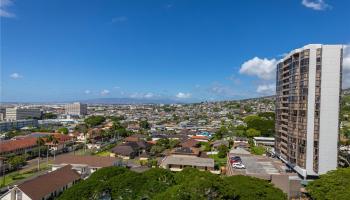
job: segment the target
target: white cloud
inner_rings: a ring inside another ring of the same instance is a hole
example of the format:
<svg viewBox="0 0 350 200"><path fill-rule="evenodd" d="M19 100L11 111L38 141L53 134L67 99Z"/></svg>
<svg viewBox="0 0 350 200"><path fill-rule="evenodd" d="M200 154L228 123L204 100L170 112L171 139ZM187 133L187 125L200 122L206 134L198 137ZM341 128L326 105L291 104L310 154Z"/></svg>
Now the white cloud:
<svg viewBox="0 0 350 200"><path fill-rule="evenodd" d="M12 18L16 16L15 14L9 11L8 12L8 7L12 6L13 5L13 1L11 0L0 0L0 17Z"/></svg>
<svg viewBox="0 0 350 200"><path fill-rule="evenodd" d="M86 94L90 94L92 92L89 90L85 90L84 93Z"/></svg>
<svg viewBox="0 0 350 200"><path fill-rule="evenodd" d="M328 8L330 8L330 4L329 6L328 4L323 1L325 0L302 0L302 5L306 6L304 7L310 8L314 10L324 10Z"/></svg>
<svg viewBox="0 0 350 200"><path fill-rule="evenodd" d="M186 93L180 92L176 94L176 97L179 98L183 99L188 98L190 98L192 96L191 93Z"/></svg>
<svg viewBox="0 0 350 200"><path fill-rule="evenodd" d="M132 93L128 96L131 98L140 98L138 99L149 98L147 99L151 98L155 98L160 97L160 95L152 93L152 92L143 93L141 92L136 92Z"/></svg>
<svg viewBox="0 0 350 200"><path fill-rule="evenodd" d="M254 57L254 58L247 61L242 64L240 70L239 69L240 74L244 74L252 76L256 76L261 79L266 80L273 80L275 77L277 61L276 59L266 59L268 58L261 59L257 57Z"/></svg>
<svg viewBox="0 0 350 200"><path fill-rule="evenodd" d="M114 89L120 89L120 87L118 86L114 86Z"/></svg>
<svg viewBox="0 0 350 200"><path fill-rule="evenodd" d="M344 47L343 58L343 64L342 83L342 87L345 89L350 87L350 45L348 45Z"/></svg>
<svg viewBox="0 0 350 200"><path fill-rule="evenodd" d="M10 76L10 78L15 79L20 79L24 77L18 73L12 73Z"/></svg>
<svg viewBox="0 0 350 200"><path fill-rule="evenodd" d="M262 84L264 85L259 85L256 91L261 94L267 95L271 95L275 93L275 84Z"/></svg>
<svg viewBox="0 0 350 200"><path fill-rule="evenodd" d="M216 95L214 96L229 97L233 97L237 95L237 93L230 87L223 85L219 83L214 83L209 89L209 91L210 93Z"/></svg>
<svg viewBox="0 0 350 200"><path fill-rule="evenodd" d="M106 89L102 90L100 94L103 96L109 95L110 93L110 91Z"/></svg>
<svg viewBox="0 0 350 200"><path fill-rule="evenodd" d="M144 96L144 98L150 98L154 97L154 94L149 92L150 93L146 93Z"/></svg>
<svg viewBox="0 0 350 200"><path fill-rule="evenodd" d="M120 17L116 17L112 18L112 21L110 22L115 23L124 22L128 20L129 19L125 16L118 16Z"/></svg>

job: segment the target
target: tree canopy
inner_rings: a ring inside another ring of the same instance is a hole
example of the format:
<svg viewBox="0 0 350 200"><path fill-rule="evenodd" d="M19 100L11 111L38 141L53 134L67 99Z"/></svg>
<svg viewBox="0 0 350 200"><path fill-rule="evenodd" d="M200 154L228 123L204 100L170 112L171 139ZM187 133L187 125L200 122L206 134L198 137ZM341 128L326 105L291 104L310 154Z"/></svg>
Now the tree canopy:
<svg viewBox="0 0 350 200"><path fill-rule="evenodd" d="M307 186L307 191L314 200L337 199L350 199L350 168L342 168L332 171L320 176L320 178L314 181L310 182Z"/></svg>
<svg viewBox="0 0 350 200"><path fill-rule="evenodd" d="M102 195L106 195L113 199L157 199L161 200L166 199L170 200L211 199L267 199L271 200L278 199L286 199L286 195L267 181L245 176L221 177L205 171L201 171L191 168L187 168L180 172L174 173L164 169L154 168L142 173L136 173L125 168L115 167L109 167L98 170L91 177L74 185L63 193L58 199L61 200L100 199Z"/></svg>
<svg viewBox="0 0 350 200"><path fill-rule="evenodd" d="M274 114L268 113L259 113L259 115L250 115L245 118L244 121L247 125L248 130L250 129L254 129L258 131L260 131L261 135L266 136L271 136L274 134L275 124Z"/></svg>
<svg viewBox="0 0 350 200"><path fill-rule="evenodd" d="M91 127L97 126L102 124L106 119L105 117L101 116L91 116L87 118L84 121L85 123Z"/></svg>
<svg viewBox="0 0 350 200"><path fill-rule="evenodd" d="M57 132L65 134L68 134L69 132L68 128L64 127L62 127L58 129Z"/></svg>
<svg viewBox="0 0 350 200"><path fill-rule="evenodd" d="M143 120L141 121L140 122L140 127L147 130L151 128L151 126L147 120Z"/></svg>
<svg viewBox="0 0 350 200"><path fill-rule="evenodd" d="M218 157L221 158L225 158L227 153L228 153L229 149L226 145L220 145L218 148Z"/></svg>

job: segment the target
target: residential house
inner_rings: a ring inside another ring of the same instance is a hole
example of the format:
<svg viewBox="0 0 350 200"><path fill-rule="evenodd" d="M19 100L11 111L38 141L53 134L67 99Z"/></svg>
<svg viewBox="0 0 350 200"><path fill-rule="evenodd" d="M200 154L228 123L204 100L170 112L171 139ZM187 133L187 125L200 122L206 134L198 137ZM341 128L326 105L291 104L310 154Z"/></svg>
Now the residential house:
<svg viewBox="0 0 350 200"><path fill-rule="evenodd" d="M202 171L210 171L214 173L217 173L214 168L215 164L213 159L200 157L200 152L198 149L194 148L185 148L181 147L173 150L170 155L166 156L160 163L160 167L171 170L172 171L182 171L183 169L187 167L191 167L196 168Z"/></svg>
<svg viewBox="0 0 350 200"><path fill-rule="evenodd" d="M200 142L208 142L209 141L209 137L208 136L200 135L194 135L196 136L191 136L191 138Z"/></svg>
<svg viewBox="0 0 350 200"><path fill-rule="evenodd" d="M73 170L71 165L67 165L52 172L42 175L30 180L24 182L14 187L2 196L0 196L0 200L44 200L53 199L65 190L69 188L74 184L80 180L80 175L74 170Z"/></svg>
<svg viewBox="0 0 350 200"><path fill-rule="evenodd" d="M120 166L121 164L121 160L113 157L93 156L82 156L72 155L64 154L66 155L61 155L56 157L56 158L51 165L53 171L57 170L67 165L71 165L73 169L77 171L82 177L87 177L97 170L104 167L116 166Z"/></svg>
<svg viewBox="0 0 350 200"><path fill-rule="evenodd" d="M111 150L112 154L112 156L116 156L125 159L132 159L140 155L144 152L149 151L151 146L150 144L144 141L140 141L136 142L128 142L120 144L115 147Z"/></svg>
<svg viewBox="0 0 350 200"><path fill-rule="evenodd" d="M193 147L197 147L198 146L200 142L194 139L188 139L186 140L180 144L180 146L185 147L189 147L189 148Z"/></svg>
<svg viewBox="0 0 350 200"><path fill-rule="evenodd" d="M215 140L217 141L213 141L211 144L214 149L218 149L219 146L223 145L227 147L229 147L229 142L226 140Z"/></svg>
<svg viewBox="0 0 350 200"><path fill-rule="evenodd" d="M124 138L124 142L137 142L142 141L146 139L146 135L138 134L134 134L128 137Z"/></svg>

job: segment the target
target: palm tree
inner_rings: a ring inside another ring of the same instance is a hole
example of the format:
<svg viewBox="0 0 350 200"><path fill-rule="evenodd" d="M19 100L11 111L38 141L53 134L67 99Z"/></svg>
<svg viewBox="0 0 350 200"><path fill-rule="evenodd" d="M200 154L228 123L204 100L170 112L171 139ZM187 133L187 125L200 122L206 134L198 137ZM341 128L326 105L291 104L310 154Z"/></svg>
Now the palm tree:
<svg viewBox="0 0 350 200"><path fill-rule="evenodd" d="M53 138L53 137L54 136L50 135L46 137L46 141L48 142L52 142ZM47 156L46 154L47 158L47 166L48 164L48 160L49 148L47 148Z"/></svg>
<svg viewBox="0 0 350 200"><path fill-rule="evenodd" d="M53 144L53 146L56 146L59 142L57 138L52 135L50 135L47 139L47 141ZM56 151L54 148L54 161L55 159L55 155Z"/></svg>
<svg viewBox="0 0 350 200"><path fill-rule="evenodd" d="M37 138L36 144L38 145L39 149L38 161L38 165L37 168L39 172L40 170L40 164L41 150L41 146L45 144L45 140L44 142L43 138L39 137L40 138Z"/></svg>
<svg viewBox="0 0 350 200"><path fill-rule="evenodd" d="M55 155L58 148L57 145L59 143L58 139L54 137L52 141L52 142L56 147L56 149L54 151L54 161L55 159Z"/></svg>

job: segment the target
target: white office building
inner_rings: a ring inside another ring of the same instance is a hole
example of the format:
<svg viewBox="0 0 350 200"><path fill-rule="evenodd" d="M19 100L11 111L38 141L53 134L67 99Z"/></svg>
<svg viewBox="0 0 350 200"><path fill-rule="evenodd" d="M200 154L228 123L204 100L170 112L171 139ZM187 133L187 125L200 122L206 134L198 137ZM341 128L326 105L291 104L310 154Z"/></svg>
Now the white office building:
<svg viewBox="0 0 350 200"><path fill-rule="evenodd" d="M303 177L306 178L320 175L337 168L339 125L339 115L341 84L342 58L343 45L330 45L312 44L292 51L281 60L277 65L276 100L276 133L275 150L277 155Z"/></svg>
<svg viewBox="0 0 350 200"><path fill-rule="evenodd" d="M79 116L83 115L87 115L87 104L79 103L80 102L76 102L72 104L67 104L65 107L65 113L69 115L79 115Z"/></svg>
<svg viewBox="0 0 350 200"><path fill-rule="evenodd" d="M6 120L8 121L12 121L30 119L37 119L41 118L42 112L41 113L40 109L34 108L25 108L15 107L13 108L6 108Z"/></svg>

